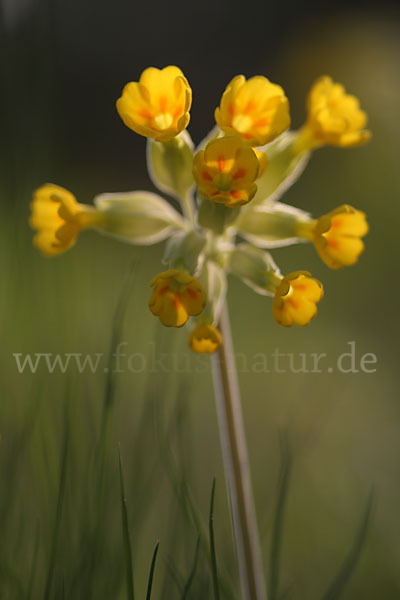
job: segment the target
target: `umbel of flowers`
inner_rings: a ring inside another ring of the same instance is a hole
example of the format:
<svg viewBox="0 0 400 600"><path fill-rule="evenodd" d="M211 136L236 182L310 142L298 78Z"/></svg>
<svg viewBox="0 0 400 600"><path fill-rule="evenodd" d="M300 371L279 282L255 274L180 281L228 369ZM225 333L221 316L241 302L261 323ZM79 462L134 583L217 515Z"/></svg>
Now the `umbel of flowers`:
<svg viewBox="0 0 400 600"><path fill-rule="evenodd" d="M228 84L215 111L216 125L196 149L186 128L189 124L192 92L187 79L177 66L169 66L163 69L147 68L137 82L128 82L116 104L122 122L133 131L147 138L147 161L150 178L161 193L170 196L178 210L162 196L144 191L104 194L94 197L94 207L78 203L70 191L52 184L45 184L34 193L30 223L35 230L34 243L45 256L54 256L72 248L81 229L93 228L127 243L147 245L167 240L163 261L164 270L152 277L149 309L167 327L182 327L190 320L194 323L189 336L189 346L197 353L213 353L222 342L218 322L227 291L227 274L232 273L259 294L272 296L272 313L276 322L286 327L307 325L317 312L317 305L323 297L323 285L307 271L299 270L283 275L269 253L269 249L310 241L326 265L334 270L356 263L364 247L362 239L368 231L365 213L345 204L316 218L304 211L280 202L280 198L302 173L308 162L312 150L327 145L347 147L363 144L371 135L365 128L367 119L356 98L328 77L321 77L312 87L307 101L308 113L306 123L297 131L290 131L289 103L283 89L261 75L247 79L241 74Z"/></svg>

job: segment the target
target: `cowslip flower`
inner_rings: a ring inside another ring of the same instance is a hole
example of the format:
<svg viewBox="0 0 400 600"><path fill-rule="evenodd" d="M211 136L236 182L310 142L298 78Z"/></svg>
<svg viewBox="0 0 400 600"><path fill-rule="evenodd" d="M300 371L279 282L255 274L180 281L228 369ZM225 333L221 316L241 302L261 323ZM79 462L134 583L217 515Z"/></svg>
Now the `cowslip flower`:
<svg viewBox="0 0 400 600"><path fill-rule="evenodd" d="M256 76L247 80L243 75L238 75L229 83L222 96L220 105L215 111L215 118L218 125L225 134L239 136L248 144L252 146L261 146L273 140L286 130L290 125L289 105L283 89L278 85L271 83L265 76Z"/></svg>
<svg viewBox="0 0 400 600"><path fill-rule="evenodd" d="M140 77L139 82L130 82L124 88L122 94L116 104L118 112L123 121L130 129L143 136L164 142L172 139L186 128L190 119L189 111L191 106L192 96L190 85L181 70L175 66L168 66L160 70L152 67L147 68Z"/></svg>
<svg viewBox="0 0 400 600"><path fill-rule="evenodd" d="M45 184L34 192L31 208L30 226L36 231L33 241L34 245L46 256L52 256L60 254L73 246L80 230L98 225L102 220L102 216L97 210L90 206L78 203L74 195L65 188L52 184Z"/></svg>
<svg viewBox="0 0 400 600"><path fill-rule="evenodd" d="M345 266L354 265L357 261L364 248L364 244L361 238L367 234L369 229L365 213L354 208L348 205L342 205L329 213L310 223L306 224L300 225L300 232L303 231L303 237L313 242L319 255L326 265L333 269L339 269Z"/></svg>
<svg viewBox="0 0 400 600"><path fill-rule="evenodd" d="M308 98L308 115L306 123L299 132L298 137L294 145L295 152L301 152L325 145L344 147L358 146L369 140L371 135L369 131L365 129L367 122L367 115L360 107L358 99L354 96L346 93L345 89L341 84L335 83L329 76L323 76L316 81L310 91Z"/></svg>
<svg viewBox="0 0 400 600"><path fill-rule="evenodd" d="M209 142L204 150L200 150L194 157L193 166L193 174L198 186L199 193L213 202L225 204L227 206L238 206L248 203L254 196L257 190L255 181L258 176L260 167L258 159L253 149L245 145L239 137L224 137L215 139Z"/></svg>
<svg viewBox="0 0 400 600"><path fill-rule="evenodd" d="M198 316L204 309L206 302L206 294L202 286L199 281L187 273L174 269L170 269L156 275L151 282L153 289L149 301L149 307L152 313L159 318L162 324L169 327L180 327L184 325L190 316Z"/></svg>
<svg viewBox="0 0 400 600"><path fill-rule="evenodd" d="M305 326L315 317L317 310L316 304L323 298L323 285L316 279L311 277L310 273L306 271L295 271L283 277L276 289L274 296L272 310L274 318L278 324L289 327L293 325Z"/></svg>
<svg viewBox="0 0 400 600"><path fill-rule="evenodd" d="M222 342L222 336L219 330L210 323L200 323L191 333L189 337L189 345L192 350L197 353L213 353L218 349Z"/></svg>
<svg viewBox="0 0 400 600"><path fill-rule="evenodd" d="M166 270L153 278L149 307L165 326L181 327L192 317L201 316L189 337L189 346L197 353L214 353L222 343L222 333L217 329L227 294L229 272L259 294L273 297L272 313L276 321L284 326L305 325L314 317L323 294L322 284L305 271L295 271L283 277L269 250L311 240L325 264L335 269L355 263L364 247L362 239L368 230L365 214L345 204L315 220L309 213L279 201L286 190L297 181L307 164L313 148L326 144L345 146L362 143L370 135L365 129L366 117L355 98L346 94L343 88L326 76L317 82L310 93L308 121L299 132L285 131L290 125L288 102L282 89L261 76L247 80L242 76L235 77L226 89L215 113L217 124L198 146L198 152L194 155L194 145L186 129L191 103L191 89L179 67L170 66L163 69L147 68L138 81L128 84L117 104L118 112L128 127L147 138L147 166L152 181L162 195L141 191L100 194L94 198L94 207L79 204L69 191L48 183L35 192L30 223L35 230L34 244L47 256L56 255L70 248L81 230L90 227L126 243L144 245L167 241L163 258ZM166 193L179 200L180 213L162 196Z"/></svg>

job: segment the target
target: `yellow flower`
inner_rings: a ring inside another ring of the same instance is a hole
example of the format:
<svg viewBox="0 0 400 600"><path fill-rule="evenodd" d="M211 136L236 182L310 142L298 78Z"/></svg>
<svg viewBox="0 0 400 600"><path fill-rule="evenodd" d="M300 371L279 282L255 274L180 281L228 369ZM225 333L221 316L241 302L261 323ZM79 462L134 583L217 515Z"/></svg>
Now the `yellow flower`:
<svg viewBox="0 0 400 600"><path fill-rule="evenodd" d="M33 240L34 245L46 256L51 256L59 254L67 250L74 245L79 230L100 224L102 217L99 212L92 207L78 203L73 194L66 189L53 184L45 184L35 191L31 205L30 226L37 231Z"/></svg>
<svg viewBox="0 0 400 600"><path fill-rule="evenodd" d="M323 297L323 288L321 283L316 279L311 277L310 273L303 271L297 271L289 274L282 278L276 289L274 297L272 310L274 318L278 324L288 327L294 325L303 326L307 325L316 314L317 310L316 305Z"/></svg>
<svg viewBox="0 0 400 600"><path fill-rule="evenodd" d="M312 149L324 145L330 145L342 147L358 146L370 139L370 131L366 130L367 114L360 108L358 99L354 96L346 93L345 89L341 84L335 83L329 76L323 76L317 80L311 89L308 98L308 115L307 122L299 132L294 148L296 152Z"/></svg>
<svg viewBox="0 0 400 600"><path fill-rule="evenodd" d="M364 251L364 244L361 238L367 234L369 229L365 213L354 208L348 205L342 205L333 211L308 224L304 236L313 242L322 260L332 269L337 269L355 264L359 256Z"/></svg>
<svg viewBox="0 0 400 600"><path fill-rule="evenodd" d="M259 167L257 177L257 179L261 177L265 171L268 165L268 159L266 153L261 150L255 149L254 147L254 151L256 155L259 162Z"/></svg>
<svg viewBox="0 0 400 600"><path fill-rule="evenodd" d="M167 66L161 70L153 67L147 68L142 74L138 82L130 82L124 88L122 95L118 100L116 105L119 114L123 121L130 129L143 136L164 142L173 138L186 128L190 119L189 112L192 100L192 92L188 82L180 69L175 66Z"/></svg>
<svg viewBox="0 0 400 600"><path fill-rule="evenodd" d="M228 135L238 135L248 144L252 146L262 146L274 139L290 127L289 105L283 89L278 85L272 83L263 76L255 76L248 80L242 75L238 75L228 85L222 96L220 105L215 111L215 118L219 128Z"/></svg>
<svg viewBox="0 0 400 600"><path fill-rule="evenodd" d="M259 172L259 162L253 149L245 145L239 137L224 137L215 139L208 143L204 151L200 150L194 157L193 168L193 173L198 185L199 193L205 197L217 203L222 203L228 206L236 206L248 203L254 196L257 190L255 182Z"/></svg>
<svg viewBox="0 0 400 600"><path fill-rule="evenodd" d="M212 325L207 323L201 323L191 332L189 339L189 345L192 350L197 353L213 353L218 349L222 342L222 336L219 330Z"/></svg>
<svg viewBox="0 0 400 600"><path fill-rule="evenodd" d="M163 325L168 326L180 327L184 325L190 316L198 316L203 310L206 303L206 294L201 284L195 278L184 272L175 269L171 269L163 272L154 277L150 284L153 288L149 302L149 308L154 315L158 316Z"/></svg>

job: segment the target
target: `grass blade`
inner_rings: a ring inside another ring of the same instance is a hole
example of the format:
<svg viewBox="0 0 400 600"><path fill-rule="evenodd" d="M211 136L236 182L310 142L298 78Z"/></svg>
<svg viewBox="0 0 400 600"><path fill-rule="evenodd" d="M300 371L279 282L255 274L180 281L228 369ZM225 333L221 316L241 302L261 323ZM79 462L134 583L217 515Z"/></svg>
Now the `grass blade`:
<svg viewBox="0 0 400 600"><path fill-rule="evenodd" d="M214 476L212 487L210 504L209 523L210 550L210 555L211 565L213 584L214 594L215 600L219 600L220 596L219 594L218 575L216 555L215 545L214 528L214 501L215 493L216 479Z"/></svg>
<svg viewBox="0 0 400 600"><path fill-rule="evenodd" d="M181 600L186 600L196 573L197 565L199 556L200 542L200 534L197 539L195 554L193 564L189 576L187 580L183 591Z"/></svg>
<svg viewBox="0 0 400 600"><path fill-rule="evenodd" d="M209 550L209 533L205 524L201 513L197 506L188 480L180 475L179 468L172 451L170 440L173 435L174 425L177 420L176 411L179 407L177 403L169 424L163 432L160 416L157 419L159 446L160 456L165 465L166 471L174 491L181 504L190 523L199 533L201 548L207 554ZM219 585L224 597L230 600L235 600L238 598L229 575L220 568L219 577ZM182 393L183 387L181 384L180 393Z"/></svg>
<svg viewBox="0 0 400 600"><path fill-rule="evenodd" d="M110 350L108 358L107 373L105 388L103 413L101 431L101 439L106 438L110 424L110 414L114 402L115 394L116 377L115 368L115 358L119 343L120 343L124 320L131 295L133 284L135 280L136 260L133 260L125 277L114 314L112 324L112 328Z"/></svg>
<svg viewBox="0 0 400 600"><path fill-rule="evenodd" d="M51 591L53 582L57 550L61 520L63 503L65 491L67 460L69 433L67 429L65 435L64 444L62 453L60 475L58 496L52 542L51 547L51 551L50 562L47 575L45 591L44 596L44 600L48 600L51 596Z"/></svg>
<svg viewBox="0 0 400 600"><path fill-rule="evenodd" d="M272 533L271 548L269 571L269 600L276 600L278 596L279 583L280 561L282 540L285 509L289 485L292 461L289 445L286 432L280 435L281 451L281 466L280 479Z"/></svg>
<svg viewBox="0 0 400 600"><path fill-rule="evenodd" d="M371 489L366 503L366 507L357 532L351 549L348 555L344 561L340 570L333 580L323 597L323 600L337 600L340 596L353 573L357 565L362 550L364 546L372 511L374 496L374 490Z"/></svg>
<svg viewBox="0 0 400 600"><path fill-rule="evenodd" d="M112 320L111 335L106 372L105 388L98 445L95 454L95 472L99 474L96 482L98 502L96 523L92 532L93 541L89 544L93 550L88 554L86 587L83 593L86 597L92 597L96 570L99 560L99 556L104 536L104 529L106 506L109 488L110 464L109 456L112 421L118 374L115 363L118 346L122 340L124 321L136 276L136 261L134 260L130 265L123 282L118 298Z"/></svg>
<svg viewBox="0 0 400 600"><path fill-rule="evenodd" d="M156 561L160 543L159 540L156 544L153 554L150 570L148 581L147 591L146 596L146 600L151 600L152 585L153 581L155 566Z"/></svg>
<svg viewBox="0 0 400 600"><path fill-rule="evenodd" d="M129 529L128 517L125 493L125 489L121 455L120 447L118 445L119 463L120 484L121 502L121 507L122 529L124 544L126 567L127 595L127 600L134 600L134 585L132 563L132 556Z"/></svg>

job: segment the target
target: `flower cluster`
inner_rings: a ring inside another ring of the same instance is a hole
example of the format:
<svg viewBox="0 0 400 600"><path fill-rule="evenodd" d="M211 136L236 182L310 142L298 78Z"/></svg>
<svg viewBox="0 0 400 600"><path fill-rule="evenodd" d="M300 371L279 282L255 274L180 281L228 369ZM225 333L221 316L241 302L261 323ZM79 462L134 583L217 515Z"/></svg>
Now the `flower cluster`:
<svg viewBox="0 0 400 600"><path fill-rule="evenodd" d="M307 325L317 312L317 304L323 297L323 285L306 271L296 271L282 276L268 249L306 241L311 242L326 265L334 270L354 264L363 250L363 238L368 230L365 214L349 205L343 205L314 220L310 214L279 201L285 191L302 173L313 149L326 145L345 147L360 145L369 139L370 133L365 129L366 115L360 108L357 99L328 77L322 77L313 86L308 97L308 115L305 125L297 131L290 131L289 103L283 89L261 75L247 79L242 75L235 77L227 86L215 111L216 125L196 149L186 129L189 122L192 93L187 79L177 66L169 66L163 69L147 68L137 82L128 82L117 102L117 110L124 123L133 131L148 138L147 155L149 175L157 188L179 202L182 211L177 210L160 195L143 191L99 195L94 200L94 207L80 204L68 190L52 184L43 185L34 194L30 224L36 231L33 243L47 256L60 254L71 247L81 229L92 228L126 242L147 245L168 239L163 260L166 269L152 279L149 307L165 326L183 327L191 317L195 324L189 336L189 345L197 353L214 353L223 341L217 325L227 292L227 274L232 273L258 293L273 296L272 313L276 322L286 327Z"/></svg>

